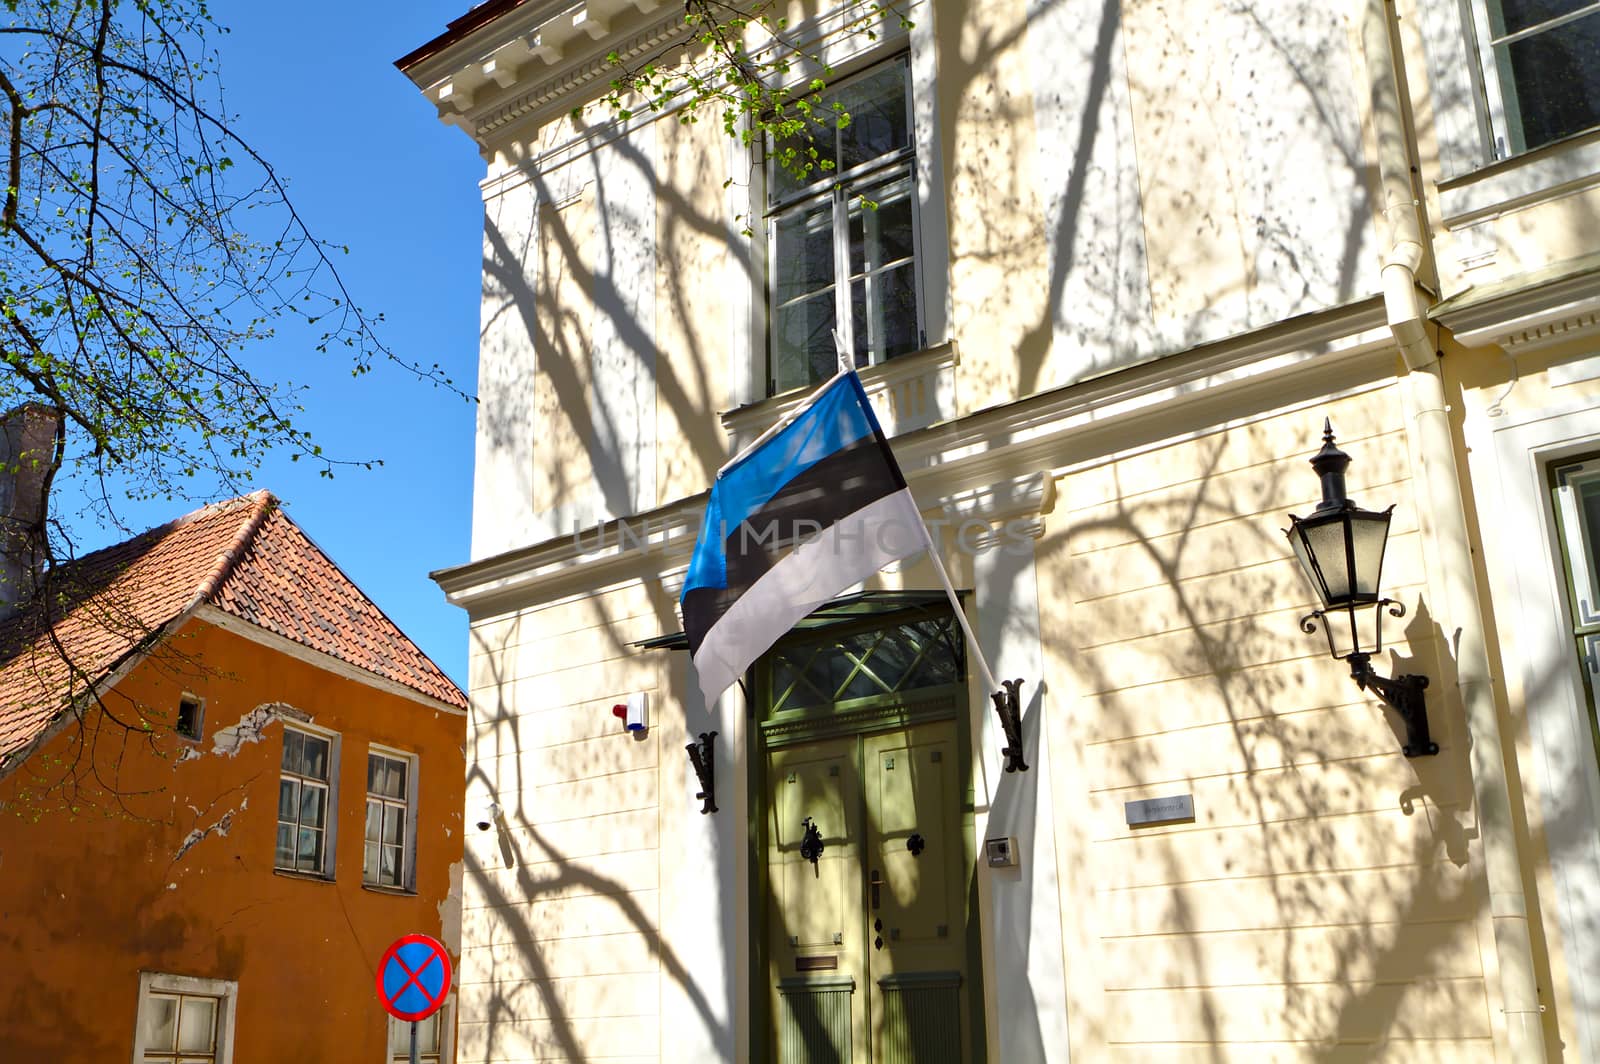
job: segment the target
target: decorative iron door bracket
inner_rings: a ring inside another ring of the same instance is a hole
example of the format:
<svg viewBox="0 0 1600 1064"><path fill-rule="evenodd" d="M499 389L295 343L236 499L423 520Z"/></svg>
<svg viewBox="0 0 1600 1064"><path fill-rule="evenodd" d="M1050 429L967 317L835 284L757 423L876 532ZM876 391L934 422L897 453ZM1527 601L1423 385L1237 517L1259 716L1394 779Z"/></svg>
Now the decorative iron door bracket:
<svg viewBox="0 0 1600 1064"><path fill-rule="evenodd" d="M700 732L697 741L687 744L686 749L701 788L694 797L704 802L701 811L702 815L713 813L717 811L714 794L714 762L713 743L718 731Z"/></svg>
<svg viewBox="0 0 1600 1064"><path fill-rule="evenodd" d="M1027 771L1029 767L1023 758L1024 752L1021 731L1020 689L1024 679L1001 681L1004 690L991 694L1008 745L1001 750L1005 757L1004 770L1008 773L1016 771Z"/></svg>
<svg viewBox="0 0 1600 1064"><path fill-rule="evenodd" d="M1400 715L1406 727L1406 741L1402 749L1407 758L1436 755L1440 749L1437 743L1432 741L1427 717L1424 691L1430 681L1426 676L1407 674L1392 678L1383 677L1374 671L1367 654L1354 654L1349 657L1352 677L1362 689L1371 691Z"/></svg>

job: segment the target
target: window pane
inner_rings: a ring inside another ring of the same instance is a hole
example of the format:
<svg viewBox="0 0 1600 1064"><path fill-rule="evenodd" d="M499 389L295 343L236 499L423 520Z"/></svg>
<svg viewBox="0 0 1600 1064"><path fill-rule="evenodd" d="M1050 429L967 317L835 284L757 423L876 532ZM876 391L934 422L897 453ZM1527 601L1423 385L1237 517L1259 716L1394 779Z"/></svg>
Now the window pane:
<svg viewBox="0 0 1600 1064"><path fill-rule="evenodd" d="M1600 12L1494 49L1504 85L1509 78L1512 88L1506 105L1520 120L1520 149L1531 149L1600 124Z"/></svg>
<svg viewBox="0 0 1600 1064"><path fill-rule="evenodd" d="M286 771L297 773L301 772L304 737L303 733L286 729L284 733L284 742L282 762L282 768Z"/></svg>
<svg viewBox="0 0 1600 1064"><path fill-rule="evenodd" d="M776 389L780 391L815 383L833 376L837 368L833 331L835 322L834 295L830 292L777 309L774 342L774 378Z"/></svg>
<svg viewBox="0 0 1600 1064"><path fill-rule="evenodd" d="M278 819L293 821L296 817L299 801L299 781L291 779L280 779L280 798L278 814Z"/></svg>
<svg viewBox="0 0 1600 1064"><path fill-rule="evenodd" d="M380 837L383 807L381 803L373 800L368 800L366 808L366 816L364 838L369 841L377 841Z"/></svg>
<svg viewBox="0 0 1600 1064"><path fill-rule="evenodd" d="M388 759L388 796L400 800L405 800L407 789L407 771L409 767L409 763L403 760Z"/></svg>
<svg viewBox="0 0 1600 1064"><path fill-rule="evenodd" d="M302 787L299 822L302 826L323 827L325 823L325 809L326 789L314 785Z"/></svg>
<svg viewBox="0 0 1600 1064"><path fill-rule="evenodd" d="M1502 0L1497 4L1490 2L1490 17L1493 36L1497 38L1526 29L1562 15L1569 14L1591 4L1595 0Z"/></svg>
<svg viewBox="0 0 1600 1064"><path fill-rule="evenodd" d="M778 303L786 303L797 297L813 293L832 284L834 277L832 205L830 201L804 209L797 209L778 217L775 226L773 269L775 298Z"/></svg>
<svg viewBox="0 0 1600 1064"><path fill-rule="evenodd" d="M279 822L277 829L277 836L274 862L276 867L293 868L295 853L294 849L295 827L292 823Z"/></svg>
<svg viewBox="0 0 1600 1064"><path fill-rule="evenodd" d="M375 841L368 841L364 846L363 880L370 882L377 882L377 872L379 861L379 844Z"/></svg>
<svg viewBox="0 0 1600 1064"><path fill-rule="evenodd" d="M391 885L399 885L401 881L402 853L401 848L384 845L381 854L380 882Z"/></svg>
<svg viewBox="0 0 1600 1064"><path fill-rule="evenodd" d="M870 187L853 196L850 208L850 270L853 277L912 257L914 253L911 183L907 178L890 184ZM864 205L862 199L875 203L875 208Z"/></svg>
<svg viewBox="0 0 1600 1064"><path fill-rule="evenodd" d="M298 847L295 867L300 870L311 871L321 871L321 849L322 833L314 829L302 827L298 834Z"/></svg>
<svg viewBox="0 0 1600 1064"><path fill-rule="evenodd" d="M405 811L403 807L397 806L386 806L384 810L384 822L383 841L387 843L398 844L403 841Z"/></svg>
<svg viewBox="0 0 1600 1064"><path fill-rule="evenodd" d="M875 348L874 354L884 359L890 359L916 351L920 347L914 265L908 263L878 276L873 286L875 301L873 309L874 318Z"/></svg>
<svg viewBox="0 0 1600 1064"><path fill-rule="evenodd" d="M177 1000L169 996L150 994L146 999L144 1017L144 1044L148 1050L170 1050L175 1048Z"/></svg>
<svg viewBox="0 0 1600 1064"><path fill-rule="evenodd" d="M852 284L852 316L858 364L866 352L871 351L873 363L916 351L919 346L914 264L908 263Z"/></svg>
<svg viewBox="0 0 1600 1064"><path fill-rule="evenodd" d="M893 62L842 88L838 94L839 101L850 117L847 125L840 131L841 153L841 168L846 170L910 145L910 128L905 88L905 68L902 62Z"/></svg>
<svg viewBox="0 0 1600 1064"><path fill-rule="evenodd" d="M178 1046L179 1051L208 1051L213 1047L216 1017L216 1000L208 998L184 997L179 1015Z"/></svg>
<svg viewBox="0 0 1600 1064"><path fill-rule="evenodd" d="M768 198L776 202L832 176L838 171L832 164L835 160L835 131L831 120L823 124L812 123L809 127L810 139L802 135L787 138L775 144L770 157L769 177L771 192ZM789 169L804 167L807 163L810 167L802 181L794 177Z"/></svg>
<svg viewBox="0 0 1600 1064"><path fill-rule="evenodd" d="M304 762L303 775L325 781L328 777L328 754L329 744L327 740L307 735L304 739Z"/></svg>
<svg viewBox="0 0 1600 1064"><path fill-rule="evenodd" d="M368 763L368 774L367 789L369 793L381 793L383 778L384 759L374 754L369 754Z"/></svg>

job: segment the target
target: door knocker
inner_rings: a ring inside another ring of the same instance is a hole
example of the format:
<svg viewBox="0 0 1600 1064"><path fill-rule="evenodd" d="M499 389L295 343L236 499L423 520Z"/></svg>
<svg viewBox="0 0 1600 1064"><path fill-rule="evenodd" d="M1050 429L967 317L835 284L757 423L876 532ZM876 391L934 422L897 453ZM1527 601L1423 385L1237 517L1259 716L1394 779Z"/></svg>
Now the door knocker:
<svg viewBox="0 0 1600 1064"><path fill-rule="evenodd" d="M818 860L824 849L822 837L816 824L812 818L808 817L803 820L802 825L805 829L800 846L800 853L803 858L809 861L816 867Z"/></svg>
<svg viewBox="0 0 1600 1064"><path fill-rule="evenodd" d="M919 856L924 849L926 845L924 838L918 833L913 833L908 837L906 845L908 850L914 857Z"/></svg>

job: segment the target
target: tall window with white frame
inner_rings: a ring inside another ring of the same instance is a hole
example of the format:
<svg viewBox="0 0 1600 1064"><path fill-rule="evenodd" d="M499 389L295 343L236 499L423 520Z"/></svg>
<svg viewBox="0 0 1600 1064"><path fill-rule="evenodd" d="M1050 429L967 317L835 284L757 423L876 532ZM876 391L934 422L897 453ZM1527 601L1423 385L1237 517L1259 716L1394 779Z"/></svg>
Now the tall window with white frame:
<svg viewBox="0 0 1600 1064"><path fill-rule="evenodd" d="M331 855L328 843L328 826L333 755L331 739L292 728L285 728L282 754L275 865L279 869L323 875L331 874Z"/></svg>
<svg viewBox="0 0 1600 1064"><path fill-rule="evenodd" d="M778 163L786 148L801 149L799 142L768 145L766 230L769 253L769 391L775 394L830 378L838 368L835 331L852 347L856 367L880 363L925 347L919 252L920 237L916 191L916 162L908 61L901 55L822 92L821 111L848 114L848 122L816 132L817 165L802 180Z"/></svg>
<svg viewBox="0 0 1600 1064"><path fill-rule="evenodd" d="M414 759L398 753L373 750L369 752L365 829L363 879L366 884L397 888L410 888L414 862L410 847L413 836Z"/></svg>
<svg viewBox="0 0 1600 1064"><path fill-rule="evenodd" d="M1480 63L1496 158L1506 158L1600 126L1600 0L1471 0L1479 28Z"/></svg>
<svg viewBox="0 0 1600 1064"><path fill-rule="evenodd" d="M1551 486L1566 577L1574 650L1586 693L1591 736L1600 759L1600 650L1600 453L1557 464L1551 471Z"/></svg>

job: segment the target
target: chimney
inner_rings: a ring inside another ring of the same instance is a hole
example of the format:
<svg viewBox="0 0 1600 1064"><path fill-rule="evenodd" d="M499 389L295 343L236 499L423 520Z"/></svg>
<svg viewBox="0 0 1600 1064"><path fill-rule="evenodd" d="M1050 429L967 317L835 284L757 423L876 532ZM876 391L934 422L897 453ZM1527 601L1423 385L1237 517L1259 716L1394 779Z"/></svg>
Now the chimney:
<svg viewBox="0 0 1600 1064"><path fill-rule="evenodd" d="M18 612L33 593L42 558L40 546L44 534L46 478L53 457L58 419L53 409L38 403L24 403L0 417L0 621Z"/></svg>

